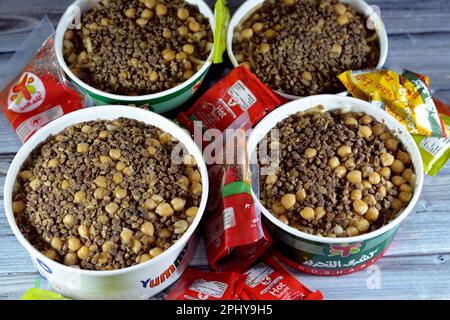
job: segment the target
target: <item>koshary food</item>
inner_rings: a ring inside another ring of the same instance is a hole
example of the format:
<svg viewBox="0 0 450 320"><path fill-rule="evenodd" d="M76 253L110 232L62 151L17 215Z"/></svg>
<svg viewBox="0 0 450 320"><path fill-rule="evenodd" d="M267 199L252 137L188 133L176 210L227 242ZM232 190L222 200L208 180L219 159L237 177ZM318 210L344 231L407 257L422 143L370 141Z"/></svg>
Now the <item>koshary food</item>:
<svg viewBox="0 0 450 320"><path fill-rule="evenodd" d="M123 268L147 261L160 254L178 240L186 232L197 213L202 194L201 176L193 156L185 155L180 165L171 160L171 151L178 142L167 132L135 120L120 118L113 121L92 121L70 126L57 135L51 136L34 150L24 163L18 175L13 195L12 207L18 227L28 241L49 258L68 265L91 270L109 270Z"/></svg>
<svg viewBox="0 0 450 320"><path fill-rule="evenodd" d="M380 54L377 31L366 28L366 18L350 6L334 0L287 0L281 1L267 0L239 26L235 29L233 41L233 52L238 62L246 66L271 88L284 93L299 96L305 96L323 93L336 93L345 90L336 77L341 73L347 70L355 70L367 68L374 68L378 63Z"/></svg>
<svg viewBox="0 0 450 320"><path fill-rule="evenodd" d="M268 148L279 154L278 162L270 162L262 156L259 160L260 166L268 170L268 174L260 177L261 195L261 203L282 222L306 233L330 237L354 236L373 231L390 222L407 206L413 196L416 177L410 155L404 146L386 126L368 115L340 110L322 113L319 106L307 112L293 115L278 124L279 140L267 135Z"/></svg>
<svg viewBox="0 0 450 320"><path fill-rule="evenodd" d="M208 19L199 12L198 8L181 0L170 1L166 0L104 0L82 15L80 28L67 30L64 37L63 50L65 60L74 74L93 87L109 93L128 95L141 95L160 92L172 88L190 78L205 62L213 48L213 34Z"/></svg>

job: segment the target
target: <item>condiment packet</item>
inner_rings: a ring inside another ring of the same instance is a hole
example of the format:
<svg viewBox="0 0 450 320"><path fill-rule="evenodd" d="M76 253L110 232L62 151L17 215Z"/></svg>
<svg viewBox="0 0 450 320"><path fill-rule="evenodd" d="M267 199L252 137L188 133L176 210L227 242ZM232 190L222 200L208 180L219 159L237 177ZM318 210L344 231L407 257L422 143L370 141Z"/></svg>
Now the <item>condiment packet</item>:
<svg viewBox="0 0 450 320"><path fill-rule="evenodd" d="M31 288L22 296L21 300L70 300L55 292L50 291L37 288Z"/></svg>
<svg viewBox="0 0 450 320"><path fill-rule="evenodd" d="M208 147L214 146L216 158L213 165L209 168L209 176L211 192L208 201L207 210L213 212L204 223L204 231L208 259L212 269L219 271L244 271L249 266L270 246L272 241L268 233L263 230L261 219L261 212L257 208L253 199L248 157L246 150L247 131L250 126L249 114L245 111L225 132ZM235 142L229 145L230 141ZM206 158L207 163L211 162Z"/></svg>
<svg viewBox="0 0 450 320"><path fill-rule="evenodd" d="M244 274L240 279L246 279L239 294L239 298L243 300L322 300L323 296L320 291L312 291L299 282L288 270L284 268L276 258L272 256L267 256L257 263Z"/></svg>
<svg viewBox="0 0 450 320"><path fill-rule="evenodd" d="M205 271L189 268L183 274L169 294L166 298L166 300L237 300L239 291L243 284L238 282L240 276L239 273L233 272L213 272Z"/></svg>
<svg viewBox="0 0 450 320"><path fill-rule="evenodd" d="M371 102L375 105L383 108L394 117L408 129L410 133L425 136L431 136L441 138L446 138L448 133L440 117L431 95L429 88L429 78L425 76L409 71L404 71L401 75L389 70L365 70L363 71L347 71L338 76L339 78L353 96Z"/></svg>
<svg viewBox="0 0 450 320"><path fill-rule="evenodd" d="M226 129L242 114L247 111L249 115L250 124L254 125L281 103L280 99L252 73L246 67L240 66L234 69L225 77L206 92L188 111L179 113L178 118L179 122L187 128L193 135L196 125L203 132L208 129L218 129L222 132Z"/></svg>
<svg viewBox="0 0 450 320"><path fill-rule="evenodd" d="M450 158L450 138L425 137L420 135L412 135L418 146L423 162L424 168L424 172L431 176L435 176ZM435 103L446 128L450 131L450 106L445 104L435 98Z"/></svg>
<svg viewBox="0 0 450 320"><path fill-rule="evenodd" d="M0 107L22 142L26 141L33 133L51 121L65 114L82 108L87 104L91 104L90 99L71 88L69 83L64 79L62 71L57 62L53 36L54 30L48 18L44 18L34 29L19 49L11 58L2 73L6 75L0 86Z"/></svg>

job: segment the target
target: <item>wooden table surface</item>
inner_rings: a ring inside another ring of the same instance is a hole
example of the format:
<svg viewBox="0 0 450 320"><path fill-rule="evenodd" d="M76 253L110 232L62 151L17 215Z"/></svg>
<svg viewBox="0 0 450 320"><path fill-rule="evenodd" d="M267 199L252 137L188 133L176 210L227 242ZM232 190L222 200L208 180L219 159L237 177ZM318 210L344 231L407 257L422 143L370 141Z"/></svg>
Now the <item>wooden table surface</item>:
<svg viewBox="0 0 450 320"><path fill-rule="evenodd" d="M338 277L318 277L296 273L299 279L312 288L321 289L326 299L450 299L450 163L434 178L426 177L422 194L414 210L402 224L392 246L385 256L371 268L354 274ZM450 103L450 0L376 0L369 3L379 6L389 35L389 53L386 66L394 69L405 68L431 76L432 88L438 96ZM26 251L15 238L6 220L3 206L3 187L6 174L10 163L21 144L3 115L0 115L0 299L16 299L22 296L25 291L33 286L38 275ZM61 14L72 0L0 0L0 70L33 26L46 14L56 24ZM214 82L229 70L229 63L224 66L212 68L207 86ZM191 265L207 267L204 247L201 243ZM236 8L242 1L229 1L232 8Z"/></svg>

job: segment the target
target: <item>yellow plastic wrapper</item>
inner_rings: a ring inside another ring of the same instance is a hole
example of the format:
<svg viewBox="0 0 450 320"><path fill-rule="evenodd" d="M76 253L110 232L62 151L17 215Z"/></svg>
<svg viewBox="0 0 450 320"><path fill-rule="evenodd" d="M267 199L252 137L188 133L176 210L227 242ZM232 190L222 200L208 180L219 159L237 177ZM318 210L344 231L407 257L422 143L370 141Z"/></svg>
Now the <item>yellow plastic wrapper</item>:
<svg viewBox="0 0 450 320"><path fill-rule="evenodd" d="M22 300L69 300L57 293L50 291L37 288L30 288L24 295L21 299Z"/></svg>
<svg viewBox="0 0 450 320"><path fill-rule="evenodd" d="M440 138L448 138L448 133L434 103L429 88L429 78L409 71L404 71L401 75L389 70L366 70L364 71L347 71L338 76L340 80L354 97L368 101L384 109L406 127L410 133L423 136L430 136Z"/></svg>

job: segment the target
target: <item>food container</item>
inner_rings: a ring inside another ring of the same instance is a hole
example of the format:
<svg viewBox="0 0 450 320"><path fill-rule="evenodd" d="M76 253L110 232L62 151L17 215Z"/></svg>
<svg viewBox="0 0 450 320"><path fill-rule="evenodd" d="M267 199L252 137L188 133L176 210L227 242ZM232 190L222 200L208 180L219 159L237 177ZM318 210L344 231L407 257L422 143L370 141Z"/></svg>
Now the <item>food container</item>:
<svg viewBox="0 0 450 320"><path fill-rule="evenodd" d="M158 293L177 280L189 264L196 249L196 231L206 205L208 193L208 186L207 169L200 150L191 138L186 132L171 121L155 113L133 107L112 105L83 109L66 115L53 121L35 133L20 149L13 160L7 174L4 190L4 203L7 219L14 234L30 255L40 274L49 281L54 290L66 297L78 299L141 299L148 298ZM48 258L33 247L24 237L16 224L12 209L12 196L13 186L17 175L22 165L34 148L42 142L51 134L57 134L69 126L82 122L94 120L112 120L120 117L124 117L138 120L157 127L167 132L180 141L195 158L199 168L202 178L203 191L198 213L191 225L182 237L168 249L156 257L146 262L123 269L107 271L84 270L66 266Z"/></svg>
<svg viewBox="0 0 450 320"><path fill-rule="evenodd" d="M381 257L389 247L401 222L407 217L418 200L422 189L424 175L421 157L413 138L401 124L383 110L376 107L365 101L353 98L333 95L317 95L290 102L272 112L261 121L252 132L249 139L248 148L249 155L254 156L259 142L273 128L281 121L300 111L304 111L319 105L324 105L325 111L340 109L368 114L377 120L386 124L396 135L400 139L411 156L417 178L413 196L408 206L404 208L400 215L388 224L372 232L360 236L340 238L329 238L312 235L302 232L283 223L275 217L259 202L259 198L253 193L256 202L262 210L266 226L274 240L274 249L282 260L292 267L300 271L312 274L327 276L348 274L367 267Z"/></svg>
<svg viewBox="0 0 450 320"><path fill-rule="evenodd" d="M381 69L385 63L388 51L388 38L384 24L381 19L376 13L373 7L362 0L341 0L340 2L351 5L355 10L367 17L371 17L373 24L378 31L380 51L380 58L376 68ZM227 50L229 58L234 66L238 66L239 64L233 52L233 37L234 29L248 18L255 11L261 7L265 0L247 0L242 4L234 14L229 23L227 33ZM279 92L280 95L289 100L294 100L302 97ZM347 95L347 91L338 94L341 95Z"/></svg>
<svg viewBox="0 0 450 320"><path fill-rule="evenodd" d="M68 78L76 84L79 88L90 96L96 105L120 104L123 105L134 105L147 108L152 111L159 113L167 112L179 106L188 100L196 91L205 77L211 65L213 50L212 49L207 61L193 76L186 81L170 89L157 93L138 96L127 96L108 93L97 89L84 82L76 76L70 69L66 63L63 56L63 38L68 26L73 24L73 21L77 21L78 17L101 0L76 0L65 12L60 20L56 30L55 43L57 57L58 61ZM203 0L187 0L185 2L198 6L200 12L209 20L212 30L214 30L214 15L208 5Z"/></svg>

